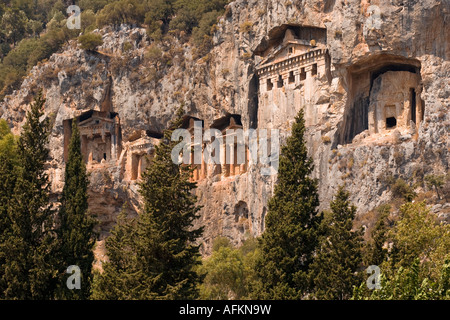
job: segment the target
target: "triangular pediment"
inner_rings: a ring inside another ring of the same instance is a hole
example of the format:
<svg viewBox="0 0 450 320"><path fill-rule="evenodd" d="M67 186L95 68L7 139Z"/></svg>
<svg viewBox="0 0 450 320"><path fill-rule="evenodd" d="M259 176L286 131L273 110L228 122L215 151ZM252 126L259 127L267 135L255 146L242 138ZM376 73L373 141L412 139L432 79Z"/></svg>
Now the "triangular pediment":
<svg viewBox="0 0 450 320"><path fill-rule="evenodd" d="M90 118L84 121L79 124L80 127L86 127L101 124L106 122L109 123L110 123L114 122L110 119L105 118L96 116L95 115Z"/></svg>
<svg viewBox="0 0 450 320"><path fill-rule="evenodd" d="M318 44L316 39L311 35L303 34L303 37L298 37L295 31L290 28L286 29L282 38L280 37L278 42L269 47L260 55L263 59L259 63L260 66L266 66L275 63L281 62L288 59L298 56L302 55L318 48L319 47L323 47L323 43Z"/></svg>
<svg viewBox="0 0 450 320"><path fill-rule="evenodd" d="M314 48L307 42L303 40L297 40L291 40L283 43L276 47L272 49L272 51L268 53L267 57L261 61L260 65L264 65L284 60L294 56L300 55L309 51ZM288 51L291 49L293 51Z"/></svg>

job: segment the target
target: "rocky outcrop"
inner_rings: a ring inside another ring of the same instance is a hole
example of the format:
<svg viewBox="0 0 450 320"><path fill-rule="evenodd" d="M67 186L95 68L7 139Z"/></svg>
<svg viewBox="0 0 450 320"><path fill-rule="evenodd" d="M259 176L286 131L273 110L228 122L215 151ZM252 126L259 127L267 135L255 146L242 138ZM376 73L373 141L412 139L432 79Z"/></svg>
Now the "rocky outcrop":
<svg viewBox="0 0 450 320"><path fill-rule="evenodd" d="M142 29L123 26L116 30L109 28L95 31L103 35L104 44L96 54L80 50L74 42L32 70L20 89L0 104L1 116L13 123L15 132L19 132L27 106L38 87L43 86L47 100L45 112L54 122L50 144L52 161L48 164L54 193L62 189L64 161L64 120L77 118L88 110L110 111L120 118L122 153L126 144L135 141L137 133L144 132L154 138L160 135L177 108L182 105L189 116L202 120L206 128L220 125L225 118L235 114L243 129L279 129L282 142L288 134L294 117L302 107L305 111L308 130L307 143L315 164L314 176L319 179L321 209L325 209L339 185L344 184L351 194L360 216L392 198L392 194L384 176L401 177L413 184L429 174L445 174L449 171L450 36L447 31L450 17L450 2L443 0L408 1L331 0L277 1L238 0L228 4L225 15L218 20L212 51L203 58L195 59L194 48L177 38L155 46ZM221 174L205 176L198 184L199 203L203 206L200 224L205 226L204 252L208 253L215 236L225 235L238 245L247 237L260 235L264 228L264 218L277 176L261 176L261 165L248 163L248 169L234 175ZM98 216L103 240L124 203L128 202L130 212L136 213L139 199L137 183L124 173L128 157L123 152L121 161L105 161L91 168L90 210ZM381 130L374 130L370 116L375 114ZM319 58L308 54L319 48L324 52ZM268 87L267 78L274 86Z"/></svg>

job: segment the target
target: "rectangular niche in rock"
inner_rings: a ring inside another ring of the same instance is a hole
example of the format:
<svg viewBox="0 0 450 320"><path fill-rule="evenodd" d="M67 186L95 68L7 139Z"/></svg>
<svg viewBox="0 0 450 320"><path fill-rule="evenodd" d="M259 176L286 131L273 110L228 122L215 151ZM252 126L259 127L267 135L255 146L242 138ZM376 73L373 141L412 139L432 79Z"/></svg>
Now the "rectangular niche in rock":
<svg viewBox="0 0 450 320"><path fill-rule="evenodd" d="M352 143L355 137L358 136L357 142L369 136L373 137L377 135L383 136L396 130L403 134L409 134L416 132L424 117L424 102L420 99L422 85L420 72L421 64L417 59L406 58L384 54L377 54L352 65L348 70L349 79L348 98L343 120L339 126L337 144L343 144Z"/></svg>

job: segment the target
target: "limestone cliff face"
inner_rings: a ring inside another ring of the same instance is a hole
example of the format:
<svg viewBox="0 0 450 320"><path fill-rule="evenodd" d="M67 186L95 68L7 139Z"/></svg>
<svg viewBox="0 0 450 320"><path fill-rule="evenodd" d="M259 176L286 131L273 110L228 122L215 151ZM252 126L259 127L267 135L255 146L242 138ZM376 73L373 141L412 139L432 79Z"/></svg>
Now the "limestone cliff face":
<svg viewBox="0 0 450 320"><path fill-rule="evenodd" d="M306 115L308 147L315 163L314 175L319 179L321 209L325 209L339 185L345 184L361 216L393 197L384 178L388 175L416 182L428 174L446 174L449 168L450 44L450 3L445 0L406 1L328 0L281 1L277 0L237 0L228 5L225 15L218 21L212 52L197 60L194 48L180 40L161 43L159 52L142 29L123 26L118 30L100 29L104 43L97 54L79 50L75 42L32 70L20 89L0 103L0 115L14 124L15 133L19 132L28 103L38 87L43 86L47 100L46 113L54 122L50 144L52 160L49 165L54 193L62 190L65 141L69 133L65 121L76 118L83 121L91 110L97 111L100 124L109 130L105 135L95 131L86 139L101 137L94 152L86 155L91 173L90 210L99 217L103 240L125 202L129 203L131 212L136 212L139 200L137 181L145 165L144 154L152 154L153 146L177 108L182 104L188 116L202 120L206 128L224 129L233 122L244 129L279 129L282 142L289 133L294 116L303 107ZM199 224L205 225L204 252L208 253L214 238L219 235L227 236L237 245L247 237L260 235L264 228L264 218L277 176L261 176L261 165L248 162L242 168L198 169L199 203L204 206ZM105 153L100 144L117 142ZM131 43L132 49L126 52L124 43ZM118 131L112 133L112 118Z"/></svg>

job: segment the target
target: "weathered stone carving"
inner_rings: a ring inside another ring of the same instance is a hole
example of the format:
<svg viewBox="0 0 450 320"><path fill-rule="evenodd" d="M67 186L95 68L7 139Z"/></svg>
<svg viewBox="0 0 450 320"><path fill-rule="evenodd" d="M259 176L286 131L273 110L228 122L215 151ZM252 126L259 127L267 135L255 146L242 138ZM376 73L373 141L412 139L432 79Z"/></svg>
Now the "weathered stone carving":
<svg viewBox="0 0 450 320"><path fill-rule="evenodd" d="M326 58L327 54L325 30L319 28L295 27L296 31L292 28L285 29L284 38L274 41L264 50L259 50L255 52L262 58L258 64L256 72L259 78L259 106L258 123L273 123L273 127L281 126L278 113L286 114L285 109L295 110L295 106L303 106L307 108L307 124L314 123L308 116L312 112L308 106L315 100L316 90L315 80L326 75L327 69Z"/></svg>
<svg viewBox="0 0 450 320"><path fill-rule="evenodd" d="M222 134L219 141L220 147L211 150L207 147L210 142L202 140L205 129L203 126L203 121L190 116L186 116L182 128L187 129L191 135L191 145L189 146L191 151L189 163L194 168L192 180L197 181L216 176L220 176L221 178L225 178L245 173L247 170L249 156L248 155L248 147L245 140L242 124L240 122L240 116L236 115L229 115L216 120L211 124L210 129L217 129ZM197 142L195 138L195 121L201 121L201 132L196 134L201 134L202 139L198 138ZM215 163L205 163L206 152L210 152L209 157L220 160ZM195 159L195 149L201 152L201 162Z"/></svg>
<svg viewBox="0 0 450 320"><path fill-rule="evenodd" d="M391 132L396 131L402 135L409 134L416 132L424 116L425 105L421 98L422 90L422 82L420 72L420 64L417 60L401 58L384 54L355 64L349 68L350 98L347 103L343 121L339 129L339 136L338 143L343 144L348 144L365 141L366 137L370 141L385 136L389 138Z"/></svg>
<svg viewBox="0 0 450 320"><path fill-rule="evenodd" d="M409 130L411 120L414 124L414 126L418 125L423 117L422 105L420 99L420 75L405 71L390 71L381 75L375 79L370 95L368 121L370 134L382 133L388 130L397 129L401 131Z"/></svg>
<svg viewBox="0 0 450 320"><path fill-rule="evenodd" d="M154 147L159 144L160 140L159 139L148 136L145 131L140 131L137 136L134 136L133 139L125 143L124 144L124 150L119 161L124 172L124 179L130 181L139 180L147 167L150 163L154 155L155 149Z"/></svg>
<svg viewBox="0 0 450 320"><path fill-rule="evenodd" d="M67 161L69 143L71 135L71 124L73 120L78 122L81 139L81 150L85 161L89 166L107 162L115 163L121 151L120 130L120 119L116 114L112 113L95 111L91 110L83 113L74 119L69 119L64 121L64 157Z"/></svg>
<svg viewBox="0 0 450 320"><path fill-rule="evenodd" d="M221 174L223 178L237 175L245 173L247 170L249 156L248 145L246 145L244 136L243 127L240 121L240 117L236 115L229 115L229 116L216 120L210 127L220 130L222 134L222 143L220 147L220 157L221 161L220 169L218 168L212 172Z"/></svg>

